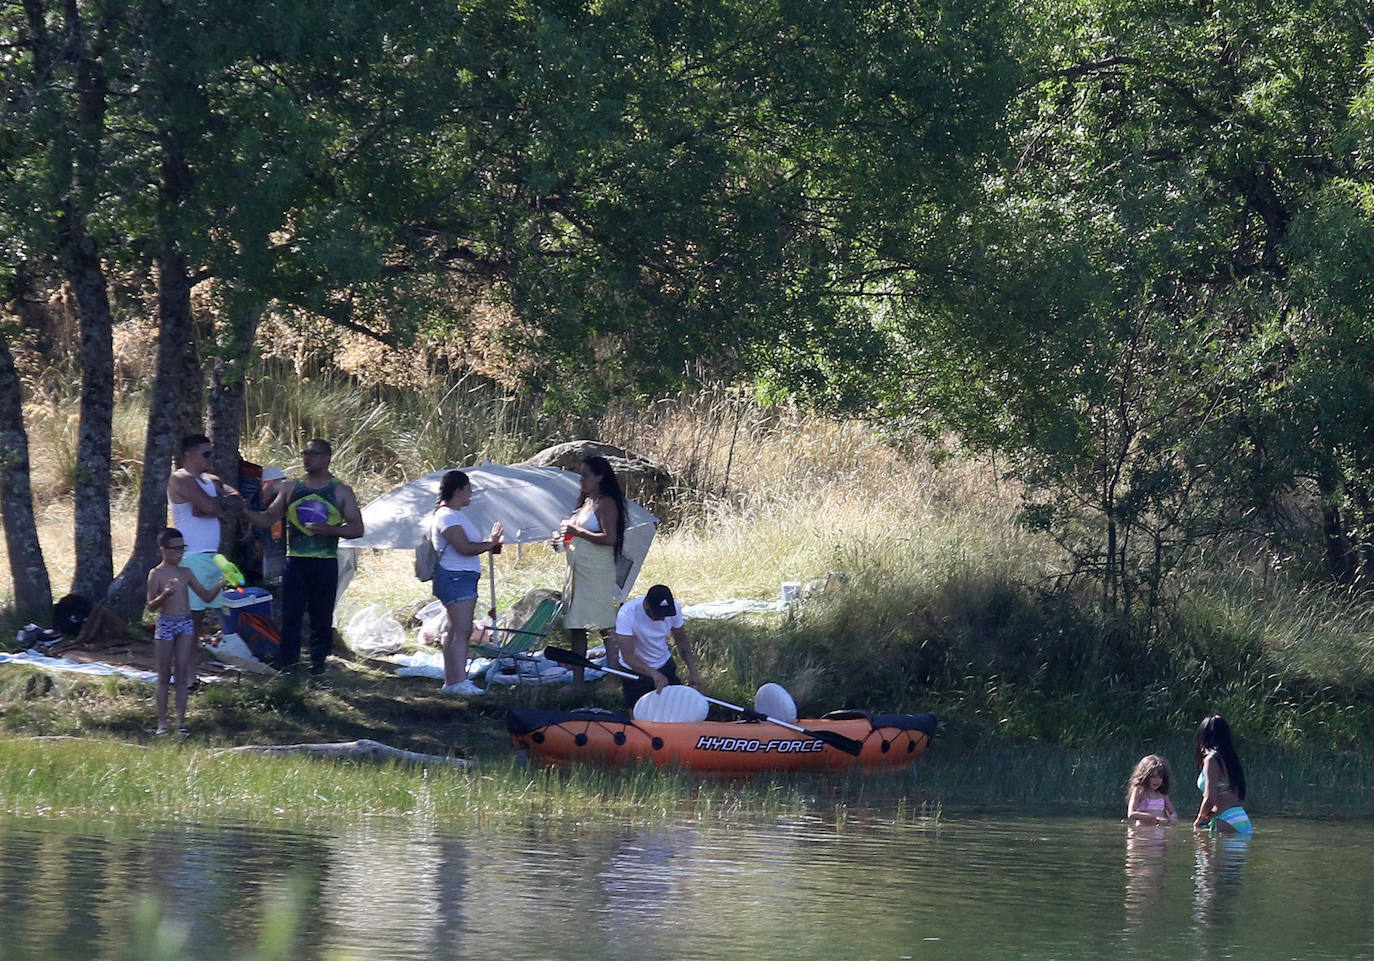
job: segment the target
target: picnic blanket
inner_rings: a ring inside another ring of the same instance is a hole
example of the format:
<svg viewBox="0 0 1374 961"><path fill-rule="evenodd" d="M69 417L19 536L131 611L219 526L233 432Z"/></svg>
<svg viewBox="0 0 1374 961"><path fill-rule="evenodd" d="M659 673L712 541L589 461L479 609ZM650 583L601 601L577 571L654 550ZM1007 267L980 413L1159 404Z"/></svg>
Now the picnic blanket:
<svg viewBox="0 0 1374 961"><path fill-rule="evenodd" d="M18 664L36 667L51 671L98 676L119 676L149 683L157 683L157 673L132 667L96 661L83 661L51 656L31 649L23 652L0 653L0 664ZM198 674L198 679L206 681L218 681L223 679L219 674Z"/></svg>
<svg viewBox="0 0 1374 961"><path fill-rule="evenodd" d="M542 685L570 683L573 677L572 670L545 658L542 653L519 658L505 657L494 659L480 657L469 660L467 667L468 678L475 680L485 676L488 685ZM420 651L395 656L390 659L399 666L396 672L399 676L425 677L442 680L444 676L442 651ZM588 669L585 673L586 680L593 681L603 676L603 672Z"/></svg>
<svg viewBox="0 0 1374 961"><path fill-rule="evenodd" d="M76 636L63 638L54 643L28 649L22 652L0 653L0 663L23 664L57 672L102 676L117 675L155 684L157 663L155 642L149 632L142 628L129 629L119 615L96 603ZM217 680L227 671L226 666L203 660L194 666L198 677L205 680Z"/></svg>

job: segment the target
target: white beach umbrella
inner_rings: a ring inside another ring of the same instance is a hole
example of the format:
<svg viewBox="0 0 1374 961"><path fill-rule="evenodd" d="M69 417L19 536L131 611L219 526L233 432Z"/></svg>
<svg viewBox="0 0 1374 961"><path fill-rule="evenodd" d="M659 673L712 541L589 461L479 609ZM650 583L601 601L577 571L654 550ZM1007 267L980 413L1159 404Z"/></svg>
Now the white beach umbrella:
<svg viewBox="0 0 1374 961"><path fill-rule="evenodd" d="M503 544L522 544L548 542L554 529L573 512L580 495L580 475L557 468L512 466L488 463L463 469L472 484L472 501L463 511L483 533L497 520L503 524ZM445 469L421 476L379 496L361 509L365 532L361 538L340 542L340 595L352 577L360 549L412 550L423 541ZM631 589L656 532L658 518L633 501L628 501L623 555L632 565L617 599L623 601Z"/></svg>

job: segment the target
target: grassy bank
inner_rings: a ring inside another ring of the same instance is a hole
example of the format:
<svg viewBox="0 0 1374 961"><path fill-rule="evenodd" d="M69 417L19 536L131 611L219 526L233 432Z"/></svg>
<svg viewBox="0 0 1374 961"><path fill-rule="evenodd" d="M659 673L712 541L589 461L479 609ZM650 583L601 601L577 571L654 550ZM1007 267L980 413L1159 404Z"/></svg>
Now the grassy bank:
<svg viewBox="0 0 1374 961"><path fill-rule="evenodd" d="M174 815L190 819L331 820L364 816L401 816L463 822L476 827L528 818L561 820L589 816L634 822L659 820L688 811L704 820L814 810L819 789L832 796L836 786L805 782L740 784L698 779L674 772L654 773L647 769L612 771L583 766L562 771L522 768L512 753L490 757L474 769L325 761L244 754L220 754L195 744L166 742L137 746L102 740L59 741L0 739L0 800L8 813ZM863 784L850 782L862 799Z"/></svg>
<svg viewBox="0 0 1374 961"><path fill-rule="evenodd" d="M483 822L488 817L606 817L635 821L669 818L727 818L804 812L837 819L858 808L885 817L953 816L970 805L1117 816L1128 771L1143 753L1162 753L1175 766L1180 809L1191 803L1191 742L1177 731L1155 739L1129 730L1071 744L1028 738L954 714L943 714L943 728L915 772L802 777L769 776L734 782L654 769L604 770L592 767L547 771L522 767L504 731L505 712L516 705L574 706L589 700L615 707L619 692L613 681L593 685L585 700L556 689L501 691L466 701L437 697L435 681L396 676L344 662L324 681L301 677L204 684L192 698L192 736L185 741L152 736L152 686L131 681L60 677L21 667L0 674L0 808L17 813L49 812L287 819L398 815ZM1246 735L1242 746L1251 781L1251 806L1267 815L1367 815L1374 807L1374 752ZM470 758L476 763L465 769L216 753L234 745L348 740L362 736L417 752ZM718 686L724 689L725 673L717 667Z"/></svg>
<svg viewBox="0 0 1374 961"><path fill-rule="evenodd" d="M967 810L991 807L1033 813L1120 817L1127 774L1143 752L1161 753L1175 764L1175 804L1186 818L1198 799L1191 785L1191 745L1184 739L1145 743L1115 742L1075 748L1034 743L979 747L936 741L914 771L806 776L759 775L749 779L726 780L649 767L544 769L524 766L510 748L478 751L473 767L419 766L218 752L199 734L186 741L127 741L97 735L82 739L0 737L0 811L14 814L123 816L302 821L389 815L490 826L531 818L556 821L613 820L631 824L675 820L711 821L806 814L841 823L850 816L900 820L957 818ZM1248 805L1261 818L1367 816L1374 807L1374 757L1367 752L1344 754L1246 744L1250 790ZM500 719L478 715L467 724L498 742Z"/></svg>
<svg viewBox="0 0 1374 961"><path fill-rule="evenodd" d="M844 707L938 712L943 727L919 785L936 799L1015 800L1025 784L1038 799L1110 807L1131 762L1154 744L1182 744L1201 716L1215 710L1230 717L1250 763L1275 770L1282 805L1360 809L1370 799L1341 785L1369 768L1374 731L1374 611L1365 599L1248 572L1241 564L1191 571L1155 633L1100 617L1089 600L1062 584L1062 558L1053 545L1017 524L1018 490L987 464L885 439L866 427L756 405L735 391L721 390L609 411L593 423L550 422L535 410L483 388L468 390L464 418L425 416L453 385L408 394L332 376L311 383L285 378L271 392L264 373L245 451L262 462L293 464L297 440L314 433L341 438L335 463L367 499L408 476L488 456L512 460L570 436L595 434L665 463L680 481L659 506L666 522L641 575L641 585L668 582L685 604L724 598L775 598L782 580L812 582L814 590L794 613L691 624L710 694L745 703L765 680L784 683L808 714ZM500 719L510 703L568 704L567 695L553 690L496 695L468 704L437 699L432 681L404 680L355 665L341 668L326 687L279 679L208 687L192 701L197 746L371 737L408 749L473 755L499 771L509 758ZM54 680L7 668L0 675L0 728L12 735L72 734L142 741L150 724L152 691L127 683ZM42 540L56 584L70 576L70 494L53 434L35 435ZM348 603L406 610L427 596L401 551L365 555ZM498 568L498 602L504 607L533 589L560 585L563 560L544 548L504 553ZM63 434L71 425L69 401L44 399L44 429ZM616 688L593 688L591 701L616 706ZM127 549L128 529L115 530L117 551ZM1189 762L1186 744L1170 755L1176 765Z"/></svg>

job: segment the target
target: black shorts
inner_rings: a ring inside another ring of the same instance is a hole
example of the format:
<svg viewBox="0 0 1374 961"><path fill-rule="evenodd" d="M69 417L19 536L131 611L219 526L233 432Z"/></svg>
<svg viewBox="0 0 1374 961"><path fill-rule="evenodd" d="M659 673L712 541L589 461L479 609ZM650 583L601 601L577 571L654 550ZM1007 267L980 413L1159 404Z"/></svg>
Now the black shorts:
<svg viewBox="0 0 1374 961"><path fill-rule="evenodd" d="M655 690L655 683L649 678L637 677L633 680L622 678L622 688L627 711L632 711L635 704L643 695ZM669 684L676 685L682 684L678 676L674 659L670 656L669 661L655 669L668 679Z"/></svg>

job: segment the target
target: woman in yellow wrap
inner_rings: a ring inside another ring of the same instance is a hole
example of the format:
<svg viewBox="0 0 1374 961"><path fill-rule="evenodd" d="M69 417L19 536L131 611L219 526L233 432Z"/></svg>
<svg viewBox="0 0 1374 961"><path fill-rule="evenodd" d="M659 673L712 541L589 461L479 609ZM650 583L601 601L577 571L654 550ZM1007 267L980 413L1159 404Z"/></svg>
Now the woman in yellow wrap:
<svg viewBox="0 0 1374 961"><path fill-rule="evenodd" d="M617 602L616 563L623 549L626 511L624 494L609 463L604 457L594 455L586 458L580 467L581 495L572 516L560 526L560 532L567 549L567 571L562 595L564 624L569 634L571 648L580 655L586 655L588 629L599 629L608 648L608 654L613 654ZM583 668L574 668L574 688L583 684Z"/></svg>

